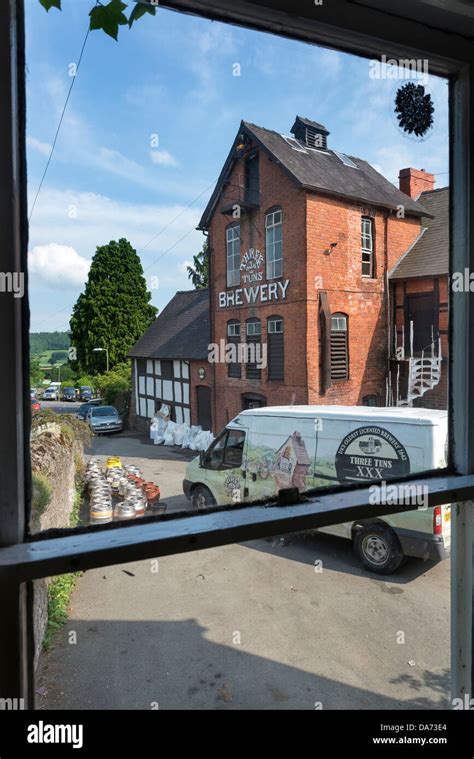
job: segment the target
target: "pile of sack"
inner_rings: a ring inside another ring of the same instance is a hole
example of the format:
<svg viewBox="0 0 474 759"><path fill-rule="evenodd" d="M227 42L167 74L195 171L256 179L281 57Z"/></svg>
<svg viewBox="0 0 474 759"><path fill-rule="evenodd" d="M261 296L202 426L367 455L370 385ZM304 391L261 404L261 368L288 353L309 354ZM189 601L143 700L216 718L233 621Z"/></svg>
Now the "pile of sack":
<svg viewBox="0 0 474 759"><path fill-rule="evenodd" d="M208 431L203 431L201 425L194 425L190 426L183 423L176 423L167 419L160 415L152 418L150 428L150 437L156 446L160 444L179 446L183 448L189 448L196 451L206 450L214 439L212 432Z"/></svg>

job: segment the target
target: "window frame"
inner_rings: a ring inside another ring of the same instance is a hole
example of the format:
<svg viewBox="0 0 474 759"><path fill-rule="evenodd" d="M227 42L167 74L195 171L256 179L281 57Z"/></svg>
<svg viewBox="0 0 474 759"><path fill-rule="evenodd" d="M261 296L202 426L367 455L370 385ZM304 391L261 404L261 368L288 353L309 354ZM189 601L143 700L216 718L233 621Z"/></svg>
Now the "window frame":
<svg viewBox="0 0 474 759"><path fill-rule="evenodd" d="M375 270L375 227L374 218L364 215L361 218L361 277L368 279L373 279ZM370 248L364 247L364 237L370 237ZM364 225L369 223L370 235L367 235L364 231ZM370 268L370 273L364 273L364 265L368 264ZM369 258L368 260L364 260L364 256Z"/></svg>
<svg viewBox="0 0 474 759"><path fill-rule="evenodd" d="M226 322L227 342L236 345L238 350L241 343L241 332L242 332L240 319L231 319ZM241 367L241 363L237 355L237 362L229 362L227 371L227 375L229 378L240 379L242 374ZM230 332L231 327L238 327L238 334L231 335Z"/></svg>
<svg viewBox="0 0 474 759"><path fill-rule="evenodd" d="M240 286L240 274L241 252L240 222L233 222L227 226L225 230L226 252L226 284L227 288ZM229 266L229 258L235 259L237 255L234 249L235 243L238 243L238 267L230 269ZM230 241L229 239L229 233L235 233L236 233ZM232 246L232 250L228 249L230 244ZM235 275L232 277L228 276L231 274Z"/></svg>
<svg viewBox="0 0 474 759"><path fill-rule="evenodd" d="M247 344L254 344L256 345L261 344L262 338L262 320L256 317L250 317L245 322L245 335ZM259 369L256 362L254 363L247 362L245 365L245 375L246 379L255 380L261 380L261 369ZM249 327L258 327L258 331L249 332ZM250 374L248 373L250 368Z"/></svg>
<svg viewBox="0 0 474 759"><path fill-rule="evenodd" d="M266 280L283 278L283 219L282 208L279 206L274 206L267 210L265 214L265 256ZM280 240L275 242L274 239L270 244L268 241L268 236L269 230L273 230L274 235L276 227L280 229ZM278 241L280 246L280 254L279 258L272 257L270 260L269 249L274 250ZM279 262L280 264L280 273L269 274L269 265L272 265L275 269L275 264ZM269 218L275 216L275 214L280 214L280 219L276 224L273 217L271 225L267 223Z"/></svg>
<svg viewBox="0 0 474 759"><path fill-rule="evenodd" d="M383 507L370 506L370 488L335 489L302 505L266 509L256 506L158 524L121 527L114 532L115 542L110 541L110 527L48 539L26 541L25 526L30 498L29 440L30 418L28 383L29 359L23 347L28 345L28 291L22 299L0 298L0 347L11 357L0 376L4 429L0 444L4 478L0 501L0 584L4 625L0 625L0 650L15 653L0 659L0 687L11 697L24 697L27 709L34 706L34 681L32 665L32 586L30 580L71 571L155 557L301 530L383 513ZM162 6L326 46L366 57L429 57L430 72L450 77L451 180L450 185L450 271L474 271L474 215L473 211L474 163L474 54L470 40L433 23L424 25L427 9L412 1L407 19L393 0L384 9L337 0L320 6L296 1L259 3L239 0L162 0ZM429 506L453 502L452 697L472 692L472 552L474 477L474 302L467 292L453 299L450 316L449 469L409 482L429 487ZM0 7L0 75L4 97L0 120L0 195L0 268L4 271L27 272L27 200L26 193L24 0L9 0Z"/></svg>

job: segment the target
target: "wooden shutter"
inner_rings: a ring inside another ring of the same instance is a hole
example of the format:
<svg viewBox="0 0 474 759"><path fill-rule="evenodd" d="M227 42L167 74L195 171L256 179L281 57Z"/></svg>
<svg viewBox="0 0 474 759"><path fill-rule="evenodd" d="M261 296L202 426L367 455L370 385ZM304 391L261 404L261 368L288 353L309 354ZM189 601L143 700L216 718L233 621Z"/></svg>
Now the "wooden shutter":
<svg viewBox="0 0 474 759"><path fill-rule="evenodd" d="M347 332L347 320L346 323L346 330L331 330L330 343L331 365L331 380L346 380L349 378Z"/></svg>
<svg viewBox="0 0 474 759"><path fill-rule="evenodd" d="M328 298L326 291L319 291L319 309L318 320L319 344L320 389L322 395L331 387L331 353L330 349L331 317Z"/></svg>
<svg viewBox="0 0 474 759"><path fill-rule="evenodd" d="M282 381L284 378L284 337L283 332L270 333L267 326L268 354L268 380L278 380ZM267 325L273 320L269 318ZM283 321L279 316L277 320Z"/></svg>

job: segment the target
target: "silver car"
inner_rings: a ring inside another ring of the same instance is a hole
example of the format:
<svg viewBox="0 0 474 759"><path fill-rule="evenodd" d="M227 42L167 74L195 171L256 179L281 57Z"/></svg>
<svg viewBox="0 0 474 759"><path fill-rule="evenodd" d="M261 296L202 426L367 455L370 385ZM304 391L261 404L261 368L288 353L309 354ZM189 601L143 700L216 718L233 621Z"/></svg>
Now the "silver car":
<svg viewBox="0 0 474 759"><path fill-rule="evenodd" d="M96 434L119 431L123 430L123 421L115 407L111 406L98 406L96 407L92 407L88 410L86 419L92 431Z"/></svg>
<svg viewBox="0 0 474 759"><path fill-rule="evenodd" d="M44 392L43 396L43 400L55 400L55 401L59 400L59 392L56 388L50 387Z"/></svg>

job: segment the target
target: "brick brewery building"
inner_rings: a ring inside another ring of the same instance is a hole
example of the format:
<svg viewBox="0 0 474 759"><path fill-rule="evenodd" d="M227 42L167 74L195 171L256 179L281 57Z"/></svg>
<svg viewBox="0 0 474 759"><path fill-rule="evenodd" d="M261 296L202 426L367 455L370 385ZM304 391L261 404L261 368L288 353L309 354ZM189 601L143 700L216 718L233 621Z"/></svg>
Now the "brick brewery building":
<svg viewBox="0 0 474 759"><path fill-rule="evenodd" d="M363 160L332 150L327 129L321 124L297 116L290 136L242 122L199 226L208 235L210 260L209 307L211 344L263 346L267 351L266 362L204 362L190 387L191 418L196 419L200 386L208 387L212 429L217 432L242 409L260 405L301 404L385 405L387 401L387 378L391 375L389 358L393 351L392 325L395 314L390 301L389 275L422 235L422 223L434 215L417 200L421 192L433 190L434 176L410 168L400 172L400 190ZM167 343L168 353L176 353L180 346Z"/></svg>

